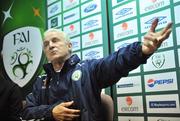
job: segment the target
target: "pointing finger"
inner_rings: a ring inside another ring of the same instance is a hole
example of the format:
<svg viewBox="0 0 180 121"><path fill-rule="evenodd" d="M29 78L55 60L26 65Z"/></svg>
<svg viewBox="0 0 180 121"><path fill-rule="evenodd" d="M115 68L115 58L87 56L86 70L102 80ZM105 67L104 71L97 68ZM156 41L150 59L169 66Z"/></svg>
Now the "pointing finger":
<svg viewBox="0 0 180 121"><path fill-rule="evenodd" d="M159 43L161 43L166 39L168 38L172 30L170 29L168 29L163 35L158 38L157 39Z"/></svg>
<svg viewBox="0 0 180 121"><path fill-rule="evenodd" d="M155 32L155 30L157 26L158 22L158 18L156 18L152 23L150 30L150 32Z"/></svg>
<svg viewBox="0 0 180 121"><path fill-rule="evenodd" d="M169 22L171 23L167 23L169 24L162 30L161 35L165 34L168 30L169 32L169 30L172 26L172 22Z"/></svg>

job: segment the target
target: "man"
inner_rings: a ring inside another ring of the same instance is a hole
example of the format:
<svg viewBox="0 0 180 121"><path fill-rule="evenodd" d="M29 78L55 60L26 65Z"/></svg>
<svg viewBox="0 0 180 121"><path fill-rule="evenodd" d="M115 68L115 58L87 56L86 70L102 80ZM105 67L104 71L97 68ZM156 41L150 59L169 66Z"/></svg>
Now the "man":
<svg viewBox="0 0 180 121"><path fill-rule="evenodd" d="M0 73L1 71L0 76L0 119L6 121L18 121L22 120L20 118L20 114L22 110L22 97L21 92L19 86L3 76L2 68L0 68ZM0 59L2 63L2 56L0 56Z"/></svg>
<svg viewBox="0 0 180 121"><path fill-rule="evenodd" d="M71 44L68 37L64 32L53 29L46 31L44 35L44 51L50 63L44 65L44 69L47 75L41 76L43 77L38 77L36 82L34 85L32 93L27 96L26 100L27 104L23 112L23 119L40 119L62 121L69 121L73 120L86 121L103 121L103 117L104 117L101 113L101 100L100 95L101 89L107 87L116 83L120 78L128 75L128 72L136 68L141 64L147 63L146 61L158 48L164 40L168 38L171 32L171 27L172 23L169 23L166 28L159 32L155 32L155 29L158 23L158 18L153 23L148 33L145 35L143 43L137 42L131 44L126 47L121 49L105 58L82 61L75 55L71 55Z"/></svg>

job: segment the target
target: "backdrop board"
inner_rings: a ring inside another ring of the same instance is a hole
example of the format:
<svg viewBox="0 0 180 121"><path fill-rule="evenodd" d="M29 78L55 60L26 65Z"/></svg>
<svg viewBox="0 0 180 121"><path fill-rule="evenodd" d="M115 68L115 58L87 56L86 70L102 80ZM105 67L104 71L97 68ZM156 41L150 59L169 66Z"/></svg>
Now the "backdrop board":
<svg viewBox="0 0 180 121"><path fill-rule="evenodd" d="M73 54L77 54L82 60L87 59L96 59L104 57L108 55L109 53L108 45L108 41L107 18L107 12L106 1L102 0L51 0L47 0L47 29L52 28L57 28L66 32L70 37L73 49ZM106 93L110 93L110 88L106 88Z"/></svg>
<svg viewBox="0 0 180 121"><path fill-rule="evenodd" d="M180 25L180 18L178 14L180 10L180 0L108 0L108 7L110 36L110 40L111 52L113 52L132 43L136 41L142 41L145 34L149 29L152 22L155 18L159 18L159 23L156 31L160 30L167 25L167 23L171 21L175 24L173 24L172 32L168 40L162 43L161 48L148 59L147 64L142 65L136 69L129 73L129 76L120 80L117 84L113 86L113 96L115 104L115 120L118 121L179 121L180 119L179 97L180 97L180 57L180 41L179 31Z"/></svg>

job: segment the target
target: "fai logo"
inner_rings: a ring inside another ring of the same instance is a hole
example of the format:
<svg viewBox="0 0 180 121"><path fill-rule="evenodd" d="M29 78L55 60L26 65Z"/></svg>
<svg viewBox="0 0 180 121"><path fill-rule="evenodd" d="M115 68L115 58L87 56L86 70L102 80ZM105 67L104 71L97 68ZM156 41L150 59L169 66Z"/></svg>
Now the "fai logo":
<svg viewBox="0 0 180 121"><path fill-rule="evenodd" d="M58 26L58 17L57 17L51 20L51 28L53 28L57 26Z"/></svg>
<svg viewBox="0 0 180 121"><path fill-rule="evenodd" d="M71 78L73 81L77 81L81 78L82 74L81 70L77 70L75 71L74 71L71 77Z"/></svg>
<svg viewBox="0 0 180 121"><path fill-rule="evenodd" d="M158 55L153 55L152 58L152 63L156 68L160 68L164 65L165 61L165 55L163 54L156 54Z"/></svg>
<svg viewBox="0 0 180 121"><path fill-rule="evenodd" d="M42 51L42 40L41 33L39 29L40 28L32 27L22 27L24 28L19 28L5 35L3 42L3 63L7 74L10 78L10 79L16 83L21 87L25 86L32 78L37 70L39 63L41 59Z"/></svg>

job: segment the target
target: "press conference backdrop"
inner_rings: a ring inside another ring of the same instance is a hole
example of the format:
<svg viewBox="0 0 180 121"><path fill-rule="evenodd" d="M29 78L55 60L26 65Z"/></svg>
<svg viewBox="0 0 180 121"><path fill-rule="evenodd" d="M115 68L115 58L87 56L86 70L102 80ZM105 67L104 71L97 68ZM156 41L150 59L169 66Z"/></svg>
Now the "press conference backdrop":
<svg viewBox="0 0 180 121"><path fill-rule="evenodd" d="M71 41L73 45L73 53L76 53L80 58L85 59L99 58L104 57L120 48L125 46L135 41L142 41L144 34L148 31L153 20L158 17L159 19L159 24L156 30L159 30L164 27L167 23L171 21L174 23L172 33L168 40L163 43L162 45L154 55L150 57L146 64L141 66L130 73L128 77L121 79L113 88L112 92L115 105L115 121L180 121L180 106L179 102L180 96L180 28L180 16L178 15L180 10L180 0L98 0L53 0L41 1L37 0L31 1L26 0L22 1L17 0L13 2L11 1L2 2L0 9L1 11L1 43L3 50L3 62L0 62L5 70L5 74L13 81L21 86L26 95L31 90L34 79L38 74L43 73L41 69L41 64L45 62L40 45L42 42L42 34L47 24L46 29L51 28L58 28L68 33L71 38ZM23 63L17 61L17 54L23 62ZM110 94L111 92L110 87L105 91ZM28 63L28 68L24 65L24 63ZM44 15L44 10L46 10L47 15ZM22 52L26 56L20 56ZM18 69L12 69L16 66Z"/></svg>
<svg viewBox="0 0 180 121"><path fill-rule="evenodd" d="M3 70L1 74L0 72L0 77L4 76L8 78L20 86L22 90L24 97L24 99L26 95L31 92L33 83L34 83L36 76L40 74L42 71L42 64L45 59L43 58L42 47L42 34L45 29L46 18L45 17L45 1L33 0L34 1L24 0L11 0L9 1L0 1L0 25L0 48L2 48L3 60L0 64L1 69Z"/></svg>
<svg viewBox="0 0 180 121"><path fill-rule="evenodd" d="M168 22L173 22L172 34L170 35L169 39L162 43L162 44L158 51L149 58L146 64L143 65L131 72L128 77L121 79L117 84L113 86L113 90L115 106L115 120L124 121L180 121L180 106L179 102L180 96L180 16L178 15L180 11L180 0L112 0L108 0L108 5L109 23L110 35L111 51L115 51L120 48L124 47L133 42L138 41L142 41L145 34L149 29L154 19L158 17L159 21L157 31L166 26Z"/></svg>
<svg viewBox="0 0 180 121"><path fill-rule="evenodd" d="M72 45L73 54L77 54L82 60L87 59L98 59L107 56L109 53L108 41L108 37L107 20L108 20L107 15L106 1L96 0L80 0L82 1L76 0L47 0L47 29L52 28L56 28L62 30L68 34L70 36ZM105 92L110 93L110 89L107 88Z"/></svg>
<svg viewBox="0 0 180 121"><path fill-rule="evenodd" d="M115 104L115 120L124 121L180 121L179 95L180 91L180 86L179 82L180 78L179 59L180 49L180 37L178 34L180 31L180 18L178 14L180 10L180 1L178 0L125 0L47 0L47 28L58 28L68 33L71 38L71 41L73 45L73 52L79 55L80 58L85 59L100 58L108 55L108 42L109 44L110 53L115 51L122 47L126 46L131 43L137 41L142 41L145 34L149 29L154 19L159 17L159 23L157 29L157 31L164 27L171 21L174 23L172 33L167 41L166 40L154 55L150 57L146 64L143 65L131 72L128 77L121 79L113 88L112 92Z"/></svg>

